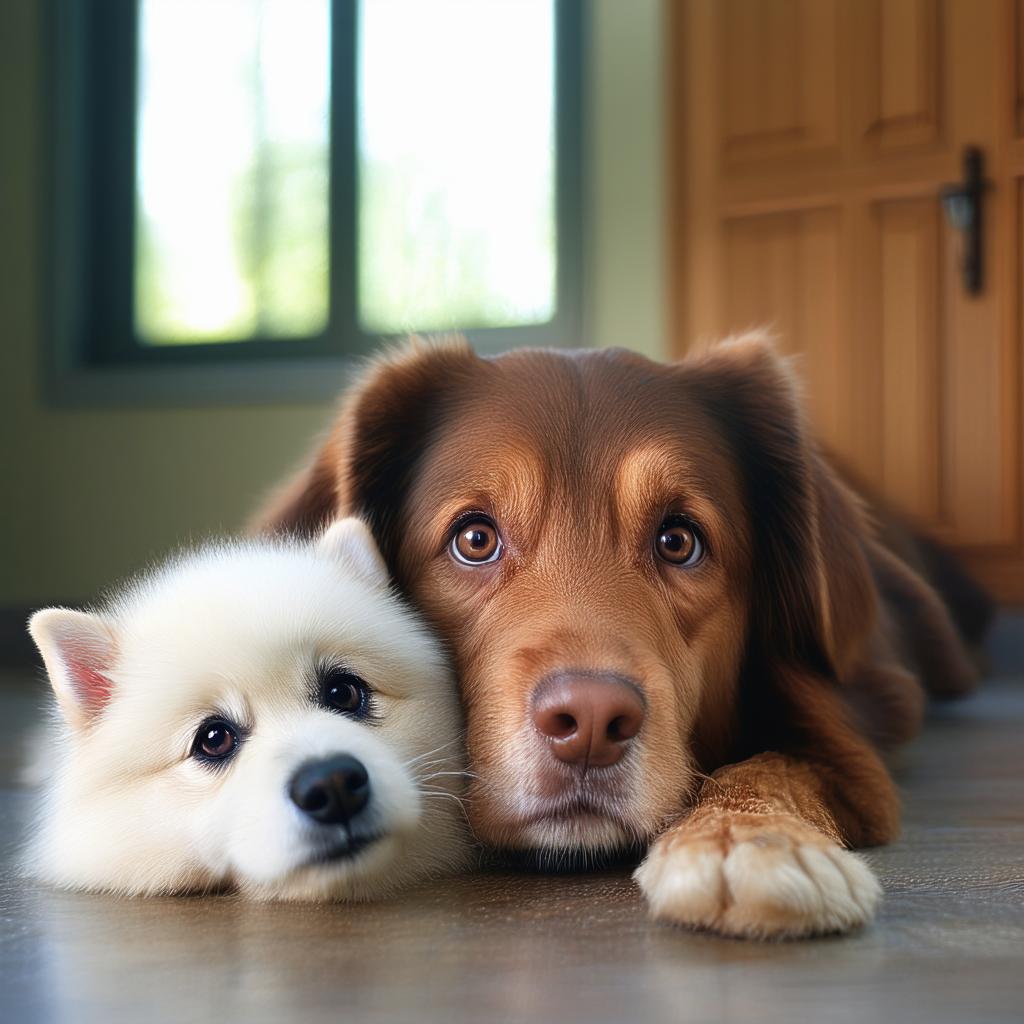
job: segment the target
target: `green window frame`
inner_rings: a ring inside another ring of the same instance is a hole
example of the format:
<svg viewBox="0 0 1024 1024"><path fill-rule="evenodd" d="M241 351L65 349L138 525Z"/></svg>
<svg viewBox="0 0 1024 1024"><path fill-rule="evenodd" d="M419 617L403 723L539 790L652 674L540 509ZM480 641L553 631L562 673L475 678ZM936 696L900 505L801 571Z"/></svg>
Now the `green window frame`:
<svg viewBox="0 0 1024 1024"><path fill-rule="evenodd" d="M137 0L49 0L46 66L49 113L44 166L50 173L44 203L48 287L43 312L53 341L46 379L56 401L145 401L287 399L322 398L336 391L343 362L374 350L382 339L363 330L358 319L357 0L331 0L329 159L329 312L326 330L314 336L285 339L262 337L172 345L143 344L136 335L134 320ZM555 0L555 189L556 271L554 316L544 324L462 330L479 351L490 352L517 345L574 345L580 342L583 266L583 72L585 37L583 0Z"/></svg>

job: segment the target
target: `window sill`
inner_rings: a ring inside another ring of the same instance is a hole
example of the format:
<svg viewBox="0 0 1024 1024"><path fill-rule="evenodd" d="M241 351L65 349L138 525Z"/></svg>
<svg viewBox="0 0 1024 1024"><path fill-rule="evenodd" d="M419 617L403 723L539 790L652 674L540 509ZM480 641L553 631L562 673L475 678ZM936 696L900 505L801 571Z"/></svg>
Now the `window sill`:
<svg viewBox="0 0 1024 1024"><path fill-rule="evenodd" d="M242 405L282 403L320 403L335 399L370 355L402 344L399 338L373 340L364 335L357 341L363 347L331 355L310 354L264 358L213 359L198 351L196 361L123 362L77 364L73 361L67 330L58 328L51 357L42 367L43 397L48 404L61 407L96 407ZM580 345L579 316L575 313L558 317L546 324L461 332L482 357L521 347L574 347Z"/></svg>
<svg viewBox="0 0 1024 1024"><path fill-rule="evenodd" d="M98 365L59 369L51 366L45 379L44 398L48 404L65 407L249 405L267 403L317 403L335 399L350 379L359 359L338 357L178 365Z"/></svg>

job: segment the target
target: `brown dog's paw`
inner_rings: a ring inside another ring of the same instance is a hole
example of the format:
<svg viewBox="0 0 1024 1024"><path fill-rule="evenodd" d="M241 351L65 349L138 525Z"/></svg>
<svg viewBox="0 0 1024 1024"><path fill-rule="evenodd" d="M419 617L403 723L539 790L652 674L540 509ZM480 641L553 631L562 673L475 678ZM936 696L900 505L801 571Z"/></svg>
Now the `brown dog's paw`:
<svg viewBox="0 0 1024 1024"><path fill-rule="evenodd" d="M849 931L870 920L881 895L880 884L862 858L846 850L793 815L721 814L683 823L656 840L634 877L644 892L654 918L689 927L707 929L729 936L757 938L793 938Z"/></svg>

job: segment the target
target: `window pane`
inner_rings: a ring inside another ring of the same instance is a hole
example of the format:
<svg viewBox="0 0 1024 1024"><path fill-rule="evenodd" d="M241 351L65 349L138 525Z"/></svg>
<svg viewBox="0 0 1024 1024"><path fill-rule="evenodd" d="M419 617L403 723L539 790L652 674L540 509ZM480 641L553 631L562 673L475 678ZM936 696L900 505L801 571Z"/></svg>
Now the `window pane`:
<svg viewBox="0 0 1024 1024"><path fill-rule="evenodd" d="M360 8L359 128L360 192L359 223L359 315L364 328L376 332L543 323L554 315L556 290L554 112L554 0L362 0Z"/></svg>
<svg viewBox="0 0 1024 1024"><path fill-rule="evenodd" d="M315 334L325 329L328 313L328 146L330 17L328 0L140 0L135 299L136 331L143 342L153 344L202 342L260 337L286 338Z"/></svg>

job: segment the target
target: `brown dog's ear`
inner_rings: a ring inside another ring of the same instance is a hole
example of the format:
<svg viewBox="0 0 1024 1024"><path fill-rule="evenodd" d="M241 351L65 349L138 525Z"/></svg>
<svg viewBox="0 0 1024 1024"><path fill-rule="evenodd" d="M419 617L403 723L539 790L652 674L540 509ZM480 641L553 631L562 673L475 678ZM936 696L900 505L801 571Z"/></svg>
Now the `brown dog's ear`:
<svg viewBox="0 0 1024 1024"><path fill-rule="evenodd" d="M874 624L877 600L866 553L869 526L859 499L841 482L807 434L799 386L791 368L763 334L749 334L721 344L702 357L681 367L693 400L705 407L724 430L741 470L754 540L752 623L764 651L777 652L834 676L842 673Z"/></svg>
<svg viewBox="0 0 1024 1024"><path fill-rule="evenodd" d="M451 398L482 363L462 337L452 337L438 340L409 339L405 344L373 360L358 380L343 394L341 410L326 438L316 447L312 460L272 498L255 519L251 528L260 532L288 532L306 536L316 535L337 516L360 515L366 519L386 556L390 556L390 534L414 468L435 429L447 413Z"/></svg>

